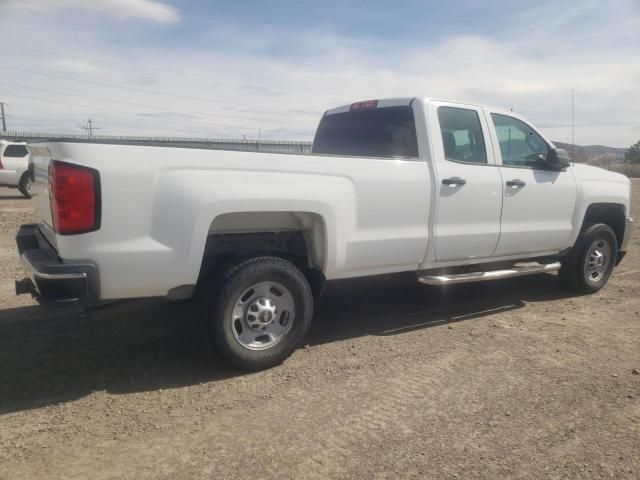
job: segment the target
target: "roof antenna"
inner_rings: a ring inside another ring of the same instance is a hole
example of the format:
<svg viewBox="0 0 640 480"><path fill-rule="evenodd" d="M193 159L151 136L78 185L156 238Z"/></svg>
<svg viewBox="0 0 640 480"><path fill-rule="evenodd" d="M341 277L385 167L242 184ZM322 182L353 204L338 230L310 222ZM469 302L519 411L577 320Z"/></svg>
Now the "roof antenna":
<svg viewBox="0 0 640 480"><path fill-rule="evenodd" d="M576 148L575 141L575 119L574 98L574 90L572 87L571 92L571 113L572 135L572 155L575 160L575 146Z"/></svg>

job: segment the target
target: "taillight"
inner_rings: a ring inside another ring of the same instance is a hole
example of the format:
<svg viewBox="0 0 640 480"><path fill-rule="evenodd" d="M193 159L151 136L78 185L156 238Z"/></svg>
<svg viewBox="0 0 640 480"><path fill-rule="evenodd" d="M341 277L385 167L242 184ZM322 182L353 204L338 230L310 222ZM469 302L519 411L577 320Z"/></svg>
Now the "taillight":
<svg viewBox="0 0 640 480"><path fill-rule="evenodd" d="M350 111L356 111L360 110L373 109L377 108L378 102L378 100L367 100L369 101L365 101L354 103L350 106Z"/></svg>
<svg viewBox="0 0 640 480"><path fill-rule="evenodd" d="M100 192L99 173L93 169L57 161L52 161L49 165L49 190L53 227L57 233L62 235L84 233L96 230L100 227Z"/></svg>

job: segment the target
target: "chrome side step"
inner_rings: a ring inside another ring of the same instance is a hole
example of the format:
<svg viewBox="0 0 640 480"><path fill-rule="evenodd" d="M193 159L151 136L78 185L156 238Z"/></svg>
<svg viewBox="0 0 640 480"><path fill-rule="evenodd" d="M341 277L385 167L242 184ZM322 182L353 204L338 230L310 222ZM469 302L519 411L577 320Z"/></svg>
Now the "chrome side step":
<svg viewBox="0 0 640 480"><path fill-rule="evenodd" d="M418 282L429 285L450 285L464 283L478 282L516 277L534 274L552 272L559 270L561 266L561 262L553 262L555 263L540 265L540 264L520 266L516 265L509 269L491 271L441 275L425 275L418 278Z"/></svg>

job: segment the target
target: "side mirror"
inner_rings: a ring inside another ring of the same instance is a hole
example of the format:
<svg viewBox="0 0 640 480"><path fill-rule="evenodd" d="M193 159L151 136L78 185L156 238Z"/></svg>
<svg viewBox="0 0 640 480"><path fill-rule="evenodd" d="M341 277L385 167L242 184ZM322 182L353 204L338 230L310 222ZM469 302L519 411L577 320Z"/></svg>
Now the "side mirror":
<svg viewBox="0 0 640 480"><path fill-rule="evenodd" d="M547 153L546 159L546 163L551 169L556 170L562 170L570 166L571 159L566 151L566 150L558 148L550 148Z"/></svg>

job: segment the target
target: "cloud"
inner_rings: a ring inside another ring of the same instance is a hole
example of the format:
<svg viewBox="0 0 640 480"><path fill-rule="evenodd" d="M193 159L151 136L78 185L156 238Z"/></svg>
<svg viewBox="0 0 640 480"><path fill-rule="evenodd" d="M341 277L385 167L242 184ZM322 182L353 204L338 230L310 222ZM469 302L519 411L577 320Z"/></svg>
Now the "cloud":
<svg viewBox="0 0 640 480"><path fill-rule="evenodd" d="M161 119L165 121L181 120L185 120L200 121L201 117L195 115L184 113L168 111L164 112L160 111L158 112L140 112L136 114L142 117L148 117Z"/></svg>
<svg viewBox="0 0 640 480"><path fill-rule="evenodd" d="M108 14L115 17L130 18L139 18L165 24L177 22L179 18L178 10L170 5L153 0L4 0L8 5L16 9L34 11L69 10L85 10Z"/></svg>
<svg viewBox="0 0 640 480"><path fill-rule="evenodd" d="M157 79L152 76L140 75L135 77L128 80L127 83L129 83L137 86L146 87L154 85L157 83Z"/></svg>
<svg viewBox="0 0 640 480"><path fill-rule="evenodd" d="M0 69L1 81L74 94L78 97L40 93L1 85L3 99L13 105L11 125L42 130L72 130L89 115L100 120L101 132L112 134L257 137L259 128L263 138L310 139L324 109L362 99L401 96L422 96L448 98L512 108L538 125L552 140L571 141L571 88L576 90L576 142L583 144L602 144L622 147L637 142L640 123L640 46L637 42L640 20L635 2L616 1L617 9L590 0L575 3L558 0L540 4L504 21L505 27L492 34L451 32L436 39L411 41L385 37L352 37L315 26L280 28L267 27L243 28L228 21L227 27L181 42L179 38L136 37L140 29L106 32L99 23L55 22L29 15L7 19L0 31L0 43L20 49L20 63L0 59L0 63L45 73L64 68L81 80L122 85L134 91ZM29 45L14 42L26 28L30 33ZM46 99L75 105L67 107L45 103ZM124 102L149 105L145 110ZM205 112L194 118L187 112Z"/></svg>
<svg viewBox="0 0 640 480"><path fill-rule="evenodd" d="M105 71L99 66L90 60L84 59L62 58L60 59L53 60L47 63L47 67L52 69L74 74L82 74L80 75L99 73Z"/></svg>

